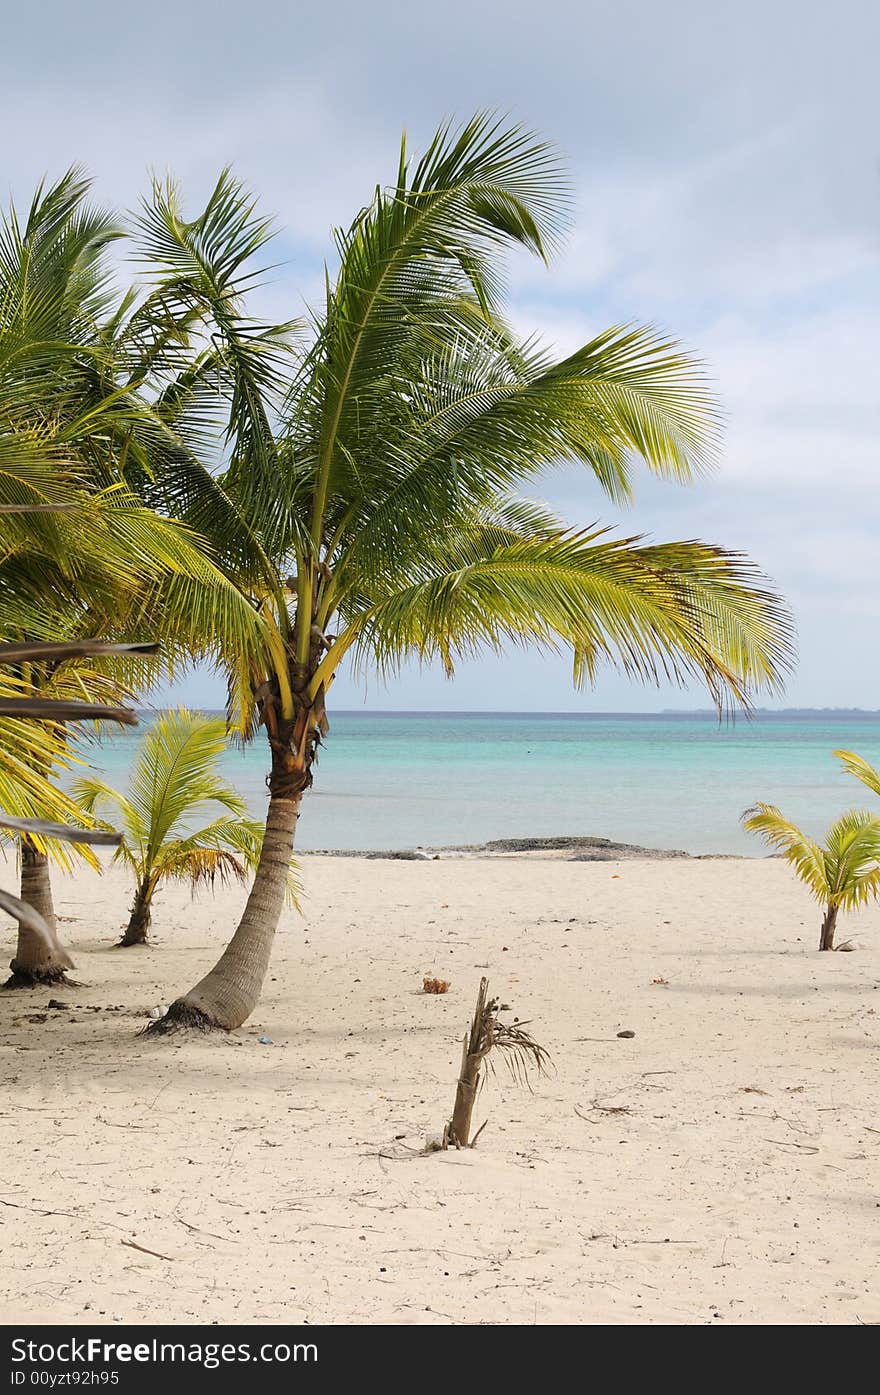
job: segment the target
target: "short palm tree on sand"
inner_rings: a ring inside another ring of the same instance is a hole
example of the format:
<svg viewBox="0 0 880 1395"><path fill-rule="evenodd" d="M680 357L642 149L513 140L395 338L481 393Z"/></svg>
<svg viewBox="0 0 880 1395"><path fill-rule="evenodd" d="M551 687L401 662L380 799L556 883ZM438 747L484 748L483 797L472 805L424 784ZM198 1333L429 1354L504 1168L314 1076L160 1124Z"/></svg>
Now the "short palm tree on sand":
<svg viewBox="0 0 880 1395"><path fill-rule="evenodd" d="M123 836L114 857L133 872L136 888L129 921L120 946L145 945L151 921L152 899L159 884L168 878L191 883L192 887L233 877L242 882L258 863L262 837L262 824L247 817L246 803L217 772L217 762L226 744L225 720L206 718L181 710L163 714L144 736L125 796L94 776L78 780L73 795L84 810L93 816L108 816Z"/></svg>
<svg viewBox="0 0 880 1395"><path fill-rule="evenodd" d="M757 833L789 863L814 897L824 908L819 950L833 950L837 919L841 911L856 909L876 897L880 891L880 820L865 810L848 810L831 826L822 845L811 839L792 823L775 806L759 803L743 815L743 826L748 831Z"/></svg>

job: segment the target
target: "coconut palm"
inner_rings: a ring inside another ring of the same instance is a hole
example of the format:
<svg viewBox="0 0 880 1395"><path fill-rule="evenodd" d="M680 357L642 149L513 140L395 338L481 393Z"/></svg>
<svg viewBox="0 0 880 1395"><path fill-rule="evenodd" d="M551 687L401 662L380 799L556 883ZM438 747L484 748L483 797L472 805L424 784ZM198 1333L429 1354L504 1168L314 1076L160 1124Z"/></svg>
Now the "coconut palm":
<svg viewBox="0 0 880 1395"><path fill-rule="evenodd" d="M405 660L440 661L451 676L459 659L512 644L571 651L576 684L586 683L607 662L642 680L699 678L719 704L746 702L751 691L776 685L792 654L784 606L748 560L699 541L655 544L597 527L573 529L518 491L560 460L581 461L608 496L628 500L637 461L664 478L688 481L712 462L717 413L698 362L650 328L623 326L603 332L561 362L534 341L520 341L503 319L500 255L506 244L549 257L568 219L567 193L553 149L520 129L479 116L461 129L442 128L418 162L401 152L396 178L336 237L338 268L302 336L249 320L244 299L269 231L246 192L224 173L200 217L187 218L173 183L156 184L138 222L143 254L166 302L209 312L215 326L205 363L167 397L169 423L195 448L219 386L226 412L225 469L128 475L133 487L199 529L264 625L261 650L225 653L239 730L249 736L262 726L270 748L269 805L259 867L240 924L218 964L171 1008L160 1029L183 1022L237 1028L253 1010L267 969L302 799L328 728L325 701L342 662L392 676Z"/></svg>
<svg viewBox="0 0 880 1395"><path fill-rule="evenodd" d="M800 879L824 909L819 946L820 950L833 950L836 925L840 911L855 909L876 898L880 889L880 820L863 810L851 810L842 815L828 830L823 844L816 843L782 815L776 806L759 803L743 815L743 826L748 831L757 833L791 865Z"/></svg>
<svg viewBox="0 0 880 1395"><path fill-rule="evenodd" d="M120 467L127 459L143 470L186 454L180 440L165 424L159 406L163 384L199 355L190 344L195 317L191 309L175 313L147 293L118 293L109 272L108 251L123 232L117 220L88 204L89 183L73 169L52 186L40 186L23 218L13 205L0 220L0 638L28 644L28 658L5 682L16 685L15 701L116 703L155 676L157 663L132 662L91 639L165 635L163 662L172 663L197 646L203 634L233 624L246 650L245 631L259 624L239 593L207 559L190 530L153 512L124 483ZM20 781L25 766L42 791L42 812L57 821L72 814L70 802L49 787L45 778L67 761L65 727L32 727L6 772ZM48 855L68 863L64 842L21 836L22 897L54 925ZM22 983L57 980L66 951L48 956L46 939L22 921L12 975ZM45 640L55 642L49 655L38 648ZM71 641L61 658L56 641ZM6 808L22 813L15 795Z"/></svg>
<svg viewBox="0 0 880 1395"><path fill-rule="evenodd" d="M164 880L186 881L194 888L233 877L241 881L257 866L262 833L262 824L247 817L246 803L217 771L218 761L226 746L226 722L222 719L206 718L181 710L161 715L146 732L130 776L128 794L122 795L96 776L76 780L72 793L85 813L110 822L123 833L113 859L128 867L135 879L135 892L129 922L120 944L125 947L147 943L154 892ZM288 878L288 892L292 894L293 882Z"/></svg>

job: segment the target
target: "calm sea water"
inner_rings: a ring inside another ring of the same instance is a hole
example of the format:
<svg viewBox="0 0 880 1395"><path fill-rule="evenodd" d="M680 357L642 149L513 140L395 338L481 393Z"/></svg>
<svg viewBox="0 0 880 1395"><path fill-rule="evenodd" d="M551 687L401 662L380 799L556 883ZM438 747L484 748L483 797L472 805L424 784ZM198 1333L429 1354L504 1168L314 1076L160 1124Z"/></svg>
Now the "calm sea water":
<svg viewBox="0 0 880 1395"><path fill-rule="evenodd" d="M880 765L880 716L763 716L721 725L709 715L427 714L336 713L300 820L298 842L305 849L387 849L478 842L510 836L595 835L652 847L679 848L695 853L761 853L761 846L739 829L739 814L757 799L775 803L810 832L819 833L845 807L880 805L859 783L842 773L831 753L835 747L851 748ZM260 740L243 752L231 747L224 758L225 771L258 815L265 809L266 742ZM123 787L140 733L127 731L90 743L83 754L110 782Z"/></svg>

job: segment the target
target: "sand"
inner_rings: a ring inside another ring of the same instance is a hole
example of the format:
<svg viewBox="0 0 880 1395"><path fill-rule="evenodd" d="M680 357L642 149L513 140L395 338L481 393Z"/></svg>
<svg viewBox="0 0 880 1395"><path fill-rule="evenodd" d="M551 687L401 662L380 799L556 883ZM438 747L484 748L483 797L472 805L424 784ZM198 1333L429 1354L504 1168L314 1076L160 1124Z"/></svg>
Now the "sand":
<svg viewBox="0 0 880 1395"><path fill-rule="evenodd" d="M880 1321L880 910L872 908L843 922L857 953L817 954L818 911L777 860L571 862L553 858L503 857L411 862L305 857L306 917L286 913L266 994L254 1017L234 1036L147 1041L137 1035L150 1009L188 987L214 961L244 898L240 889L194 900L180 887L159 894L151 949L112 950L130 892L121 873L58 880L57 898L83 987L0 995L0 1322L443 1323L867 1323ZM552 1053L557 1073L523 1091L499 1068L477 1105L488 1124L475 1151L420 1155L427 1134L440 1132L451 1106L463 1030L482 973ZM445 997L420 992L427 971L452 980ZM49 996L60 996L71 1008L48 1010Z"/></svg>

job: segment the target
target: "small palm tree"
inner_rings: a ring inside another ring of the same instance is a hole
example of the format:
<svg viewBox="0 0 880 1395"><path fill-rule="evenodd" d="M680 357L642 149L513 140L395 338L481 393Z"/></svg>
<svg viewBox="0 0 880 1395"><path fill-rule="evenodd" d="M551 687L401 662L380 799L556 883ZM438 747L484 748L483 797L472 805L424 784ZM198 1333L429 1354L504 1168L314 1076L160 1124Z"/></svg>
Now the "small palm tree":
<svg viewBox="0 0 880 1395"><path fill-rule="evenodd" d="M864 810L848 810L829 829L823 846L808 837L774 806L758 803L743 815L743 826L748 831L757 833L791 865L817 901L824 907L819 950L833 950L836 924L840 911L856 909L880 893L880 820Z"/></svg>
<svg viewBox="0 0 880 1395"><path fill-rule="evenodd" d="M123 836L114 857L133 871L136 887L129 923L120 944L125 947L147 943L153 897L159 883L168 878L188 882L193 886L231 877L242 881L258 865L263 825L247 817L246 803L217 772L217 761L225 746L226 726L224 719L210 719L180 710L163 714L145 735L131 776L128 795L120 794L97 777L82 778L74 784L74 796L85 812L95 817L109 812ZM222 812L211 817L211 807L220 805Z"/></svg>

